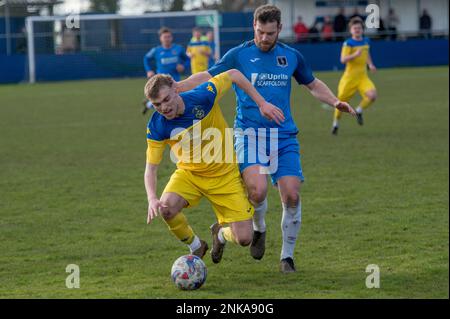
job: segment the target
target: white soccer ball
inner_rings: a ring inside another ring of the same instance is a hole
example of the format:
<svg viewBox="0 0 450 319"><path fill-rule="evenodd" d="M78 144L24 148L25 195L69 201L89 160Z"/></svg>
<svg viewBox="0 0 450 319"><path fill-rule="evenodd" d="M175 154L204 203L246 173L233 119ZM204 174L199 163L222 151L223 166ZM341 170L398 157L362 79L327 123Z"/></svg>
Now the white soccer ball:
<svg viewBox="0 0 450 319"><path fill-rule="evenodd" d="M202 259L197 256L193 255L185 255L178 258L173 264L171 271L171 277L175 284L179 289L186 290L194 290L199 288L203 285L206 280L207 274L207 268L205 264Z"/></svg>

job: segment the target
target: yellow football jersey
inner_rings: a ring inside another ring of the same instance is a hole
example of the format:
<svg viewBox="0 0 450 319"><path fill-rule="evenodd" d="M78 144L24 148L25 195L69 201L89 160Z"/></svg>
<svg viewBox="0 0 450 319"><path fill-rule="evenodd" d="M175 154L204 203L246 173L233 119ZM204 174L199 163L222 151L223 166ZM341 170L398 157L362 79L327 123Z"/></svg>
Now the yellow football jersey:
<svg viewBox="0 0 450 319"><path fill-rule="evenodd" d="M156 111L152 116L147 127L147 163L158 164L162 161L165 146L170 145L173 159L177 162L177 168L188 170L196 174L204 176L218 176L226 174L236 167L237 163L233 145L233 133L227 124L220 109L218 102L231 86L231 79L227 73L222 73L190 91L179 94L185 105L184 113L180 116L169 121Z"/></svg>
<svg viewBox="0 0 450 319"><path fill-rule="evenodd" d="M205 71L208 69L209 57L211 53L211 48L206 41L191 41L187 47L187 53L192 54L191 61L191 68L192 74Z"/></svg>
<svg viewBox="0 0 450 319"><path fill-rule="evenodd" d="M354 53L360 48L362 52L361 55L351 60L346 63L345 74L349 75L367 74L367 65L369 54L370 47L370 43L368 38L364 38L360 41L357 41L351 38L345 41L342 48L341 56L346 56L350 55Z"/></svg>

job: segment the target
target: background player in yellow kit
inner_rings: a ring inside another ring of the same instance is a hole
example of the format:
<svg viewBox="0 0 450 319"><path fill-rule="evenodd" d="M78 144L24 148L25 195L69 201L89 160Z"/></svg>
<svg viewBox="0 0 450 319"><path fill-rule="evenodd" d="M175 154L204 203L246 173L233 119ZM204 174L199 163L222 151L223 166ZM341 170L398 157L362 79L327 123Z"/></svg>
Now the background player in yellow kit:
<svg viewBox="0 0 450 319"><path fill-rule="evenodd" d="M191 61L191 70L192 74L193 74L205 71L209 68L208 67L210 56L212 54L210 45L202 36L202 31L198 28L194 28L192 32L192 36L191 40L188 44L186 54L190 57Z"/></svg>
<svg viewBox="0 0 450 319"><path fill-rule="evenodd" d="M356 109L356 117L358 124L363 125L363 110L367 108L377 98L377 92L375 86L368 76L367 71L367 66L373 72L377 71L370 54L370 43L368 38L364 37L364 24L361 18L357 17L351 19L349 23L350 32L352 37L344 42L341 53L341 62L346 65L344 73L339 83L338 90L338 99L342 101L349 102L357 90L360 94L362 99L359 105ZM339 126L339 120L341 116L341 112L335 108L332 134L337 135Z"/></svg>
<svg viewBox="0 0 450 319"><path fill-rule="evenodd" d="M264 100L248 80L238 70L229 70L198 86L193 90L178 94L174 79L168 75L156 75L149 80L145 87L145 95L152 103L157 112L152 115L147 128L147 161L145 175L145 184L148 200L148 222L161 213L170 230L179 240L188 245L192 254L203 257L208 248L206 242L199 239L194 233L181 210L186 207L195 206L204 195L210 201L218 220L211 228L213 237L212 260L216 263L220 261L226 241L231 241L247 247L251 242L253 233L252 220L254 210L247 197L240 175L233 148L233 132L226 133L227 125L217 102L231 86L232 82L248 94L255 102L264 116L279 123L285 119L282 111ZM156 195L157 168L162 159L165 145L170 146L178 165L166 186L160 199ZM225 223L229 223L231 227L221 227Z"/></svg>

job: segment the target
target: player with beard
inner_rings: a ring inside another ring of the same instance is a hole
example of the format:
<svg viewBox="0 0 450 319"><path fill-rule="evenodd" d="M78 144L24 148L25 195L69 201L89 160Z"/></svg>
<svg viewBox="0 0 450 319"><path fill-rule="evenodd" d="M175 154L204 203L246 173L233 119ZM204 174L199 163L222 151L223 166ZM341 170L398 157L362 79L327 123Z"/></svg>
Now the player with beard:
<svg viewBox="0 0 450 319"><path fill-rule="evenodd" d="M254 39L244 43L228 51L221 60L207 71L196 74L177 84L178 91L186 91L229 69L239 69L267 101L279 107L284 112L285 122L278 124L261 116L258 107L247 94L237 87L233 86L237 96L237 113L235 121L235 147L239 162L239 167L248 192L249 199L256 209L253 218L254 236L249 250L253 258L260 259L264 256L266 231L265 216L268 206L266 197L268 186L266 174L269 169L273 185L278 188L283 209L281 222L282 236L282 247L280 259L280 271L284 273L295 272L294 251L301 224L301 214L300 187L304 180L300 158L300 147L297 138L298 130L292 117L290 104L291 78L294 77L299 84L306 86L312 95L320 101L342 111L355 115L355 111L348 103L340 101L322 81L314 77L311 70L300 52L278 41L282 27L281 20L281 11L274 5L263 5L254 11Z"/></svg>

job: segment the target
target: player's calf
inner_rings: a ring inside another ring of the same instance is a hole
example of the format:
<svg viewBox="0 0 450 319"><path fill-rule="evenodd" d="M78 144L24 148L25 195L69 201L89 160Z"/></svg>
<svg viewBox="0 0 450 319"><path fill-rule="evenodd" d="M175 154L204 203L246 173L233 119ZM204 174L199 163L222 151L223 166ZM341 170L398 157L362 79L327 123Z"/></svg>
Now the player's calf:
<svg viewBox="0 0 450 319"><path fill-rule="evenodd" d="M242 246L248 246L252 241L253 231L252 227L252 223L251 218L247 220L238 222L234 222L230 224L230 227L223 227L218 223L214 223L210 228L213 239L213 246L211 250L211 258L214 263L218 263L221 261L226 242L233 242Z"/></svg>

